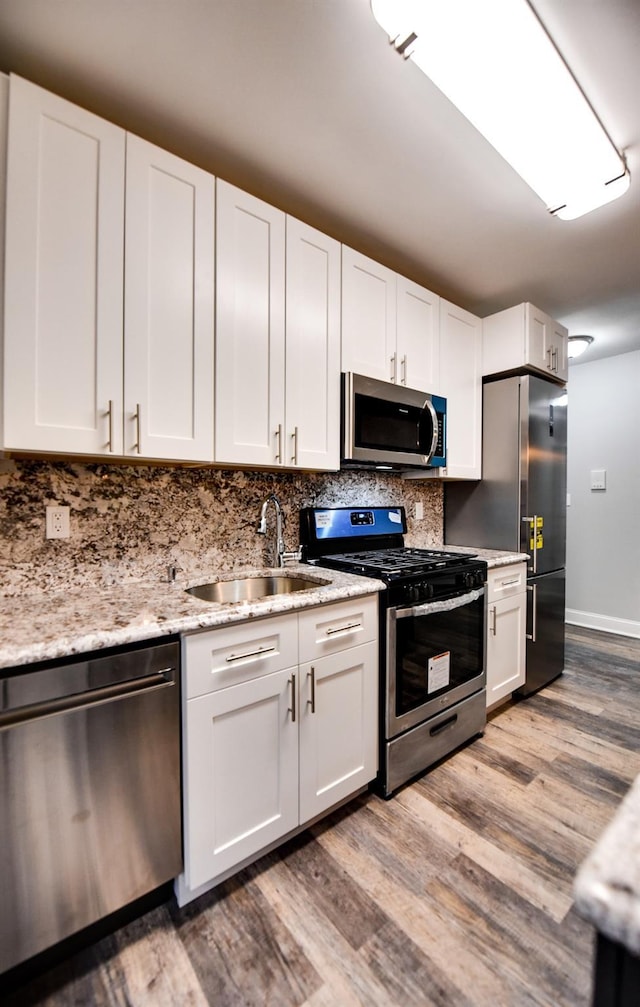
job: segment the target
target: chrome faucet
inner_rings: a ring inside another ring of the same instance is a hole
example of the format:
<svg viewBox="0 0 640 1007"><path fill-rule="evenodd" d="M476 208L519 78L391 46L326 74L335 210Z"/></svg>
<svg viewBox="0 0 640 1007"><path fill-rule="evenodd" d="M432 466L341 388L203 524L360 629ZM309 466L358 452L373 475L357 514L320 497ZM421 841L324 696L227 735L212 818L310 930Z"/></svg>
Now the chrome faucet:
<svg viewBox="0 0 640 1007"><path fill-rule="evenodd" d="M266 535L267 531L267 522L266 517L269 504L273 503L276 515L276 566L281 567L285 566L287 560L300 561L300 554L299 550L294 552L286 552L283 535L283 517L281 505L279 500L275 493L271 493L264 501L262 505L259 524L258 523L257 534Z"/></svg>

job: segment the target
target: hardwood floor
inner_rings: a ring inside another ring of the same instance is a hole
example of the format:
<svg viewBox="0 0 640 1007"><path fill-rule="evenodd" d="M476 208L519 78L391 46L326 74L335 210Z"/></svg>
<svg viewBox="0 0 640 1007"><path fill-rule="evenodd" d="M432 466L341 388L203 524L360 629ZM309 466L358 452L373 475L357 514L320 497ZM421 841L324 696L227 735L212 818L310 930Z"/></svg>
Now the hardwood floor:
<svg viewBox="0 0 640 1007"><path fill-rule="evenodd" d="M4 998L5 1007L95 1005L142 1007L268 1005L275 1007L349 1007L353 1005L454 1005L458 1007L584 1007L590 1003L593 931L571 908L574 874L640 769L640 641L568 627L566 674L537 695L494 712L483 737L475 741L387 801L367 794L184 909L163 905Z"/></svg>

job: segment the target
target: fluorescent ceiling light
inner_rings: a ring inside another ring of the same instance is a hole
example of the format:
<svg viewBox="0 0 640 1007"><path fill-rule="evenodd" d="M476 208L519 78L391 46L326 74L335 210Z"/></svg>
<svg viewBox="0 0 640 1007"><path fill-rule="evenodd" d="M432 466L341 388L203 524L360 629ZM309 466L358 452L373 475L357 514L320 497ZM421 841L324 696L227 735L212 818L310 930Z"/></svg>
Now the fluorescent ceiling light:
<svg viewBox="0 0 640 1007"><path fill-rule="evenodd" d="M611 141L527 0L371 0L373 15L399 51L417 65L490 142L559 218L573 219L620 196L630 186L626 163Z"/></svg>
<svg viewBox="0 0 640 1007"><path fill-rule="evenodd" d="M577 335L575 336L570 336L568 340L568 357L571 359L578 357L593 343L594 337L587 335Z"/></svg>

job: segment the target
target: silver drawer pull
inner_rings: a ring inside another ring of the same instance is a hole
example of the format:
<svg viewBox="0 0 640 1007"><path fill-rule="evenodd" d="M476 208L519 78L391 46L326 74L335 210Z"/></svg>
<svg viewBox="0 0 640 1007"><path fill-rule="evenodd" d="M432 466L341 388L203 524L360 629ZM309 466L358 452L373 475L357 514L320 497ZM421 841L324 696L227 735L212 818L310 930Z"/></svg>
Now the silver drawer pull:
<svg viewBox="0 0 640 1007"><path fill-rule="evenodd" d="M270 647L259 647L258 650L251 652L247 652L239 654L231 654L225 658L227 663L231 663L243 660L247 660L265 656L276 651L275 645Z"/></svg>
<svg viewBox="0 0 640 1007"><path fill-rule="evenodd" d="M502 588L518 585L520 582L520 578L515 578L517 579L509 580L511 581L502 582L500 586Z"/></svg>
<svg viewBox="0 0 640 1007"><path fill-rule="evenodd" d="M310 672L308 677L310 677L310 688L311 695L309 700L307 700L307 705L311 706L311 714L315 713L315 697L316 689L315 670L314 666L311 666Z"/></svg>
<svg viewBox="0 0 640 1007"><path fill-rule="evenodd" d="M337 634L350 632L354 630L362 628L362 622L354 622L341 627L331 628L331 627L326 630L326 635L331 636Z"/></svg>
<svg viewBox="0 0 640 1007"><path fill-rule="evenodd" d="M291 706L286 710L292 714L291 719L294 724L296 720L296 675L294 672L288 682L291 688Z"/></svg>

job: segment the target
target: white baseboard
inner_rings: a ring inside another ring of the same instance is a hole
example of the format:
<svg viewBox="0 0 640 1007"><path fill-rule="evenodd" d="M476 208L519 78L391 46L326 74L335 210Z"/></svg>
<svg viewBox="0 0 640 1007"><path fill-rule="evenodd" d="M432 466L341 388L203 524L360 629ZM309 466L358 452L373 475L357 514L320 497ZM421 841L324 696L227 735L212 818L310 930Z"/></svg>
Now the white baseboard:
<svg viewBox="0 0 640 1007"><path fill-rule="evenodd" d="M565 621L570 624L601 631L640 639L640 622L571 609L566 609L565 616Z"/></svg>

